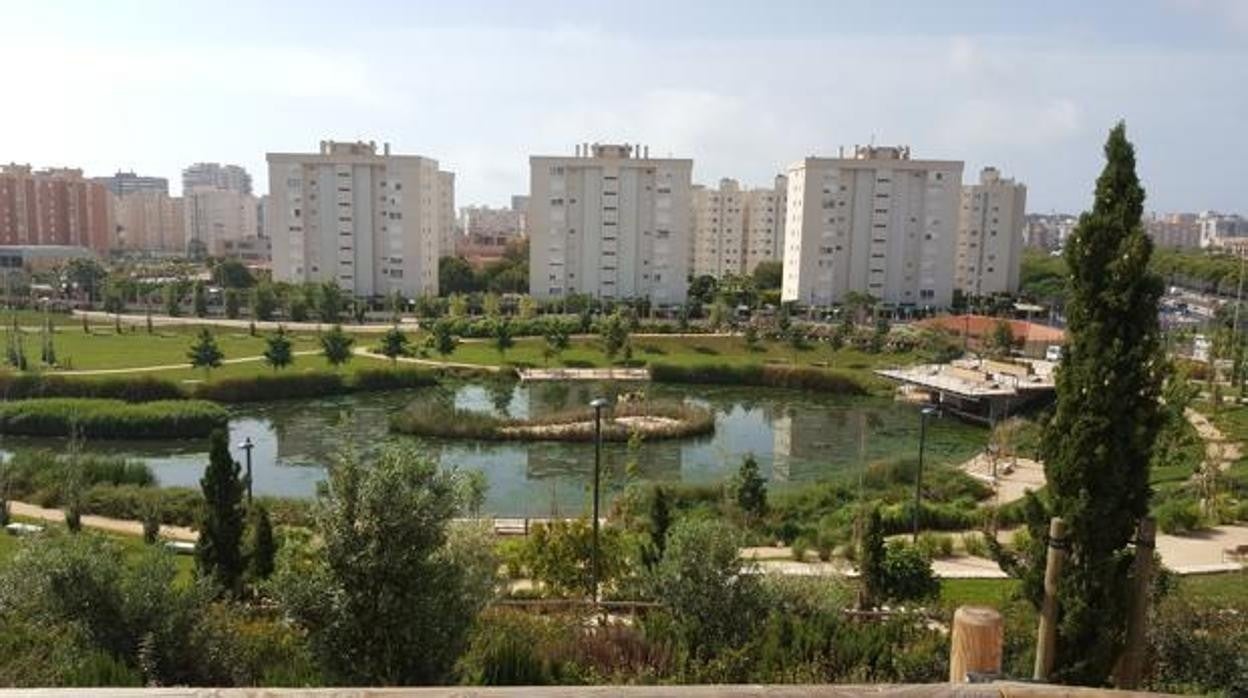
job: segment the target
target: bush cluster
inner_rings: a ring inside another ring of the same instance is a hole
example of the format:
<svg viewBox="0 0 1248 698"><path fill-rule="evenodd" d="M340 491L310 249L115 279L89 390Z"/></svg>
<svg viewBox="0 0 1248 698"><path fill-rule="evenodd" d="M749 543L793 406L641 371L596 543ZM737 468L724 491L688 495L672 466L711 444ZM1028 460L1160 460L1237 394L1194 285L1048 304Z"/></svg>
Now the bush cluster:
<svg viewBox="0 0 1248 698"><path fill-rule="evenodd" d="M225 427L229 413L220 405L200 400L166 400L141 403L130 403L120 400L92 398L40 398L0 404L0 433L31 436L77 436L94 439L169 439L205 437L215 429Z"/></svg>

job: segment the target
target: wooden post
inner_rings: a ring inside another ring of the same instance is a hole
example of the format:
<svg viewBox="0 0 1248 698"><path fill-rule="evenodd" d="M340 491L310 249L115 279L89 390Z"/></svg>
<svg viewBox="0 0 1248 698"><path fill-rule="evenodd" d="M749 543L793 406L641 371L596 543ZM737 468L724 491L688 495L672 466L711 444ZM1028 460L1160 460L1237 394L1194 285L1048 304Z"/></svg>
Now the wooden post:
<svg viewBox="0 0 1248 698"><path fill-rule="evenodd" d="M980 606L961 606L955 611L951 638L950 683L967 683L969 673L997 675L1001 674L1003 639L1003 622L1001 614L993 608Z"/></svg>
<svg viewBox="0 0 1248 698"><path fill-rule="evenodd" d="M1115 686L1120 689L1135 689L1139 684L1144 667L1148 604L1153 573L1156 522L1152 517L1146 517L1139 522L1132 576L1132 586L1124 650L1115 672Z"/></svg>
<svg viewBox="0 0 1248 698"><path fill-rule="evenodd" d="M1049 538L1044 583L1044 595L1041 616L1039 623L1033 679L1042 682L1048 679L1054 663L1056 645L1057 587L1067 552L1065 539L1066 527L1064 521L1059 517L1053 517L1050 523Z"/></svg>

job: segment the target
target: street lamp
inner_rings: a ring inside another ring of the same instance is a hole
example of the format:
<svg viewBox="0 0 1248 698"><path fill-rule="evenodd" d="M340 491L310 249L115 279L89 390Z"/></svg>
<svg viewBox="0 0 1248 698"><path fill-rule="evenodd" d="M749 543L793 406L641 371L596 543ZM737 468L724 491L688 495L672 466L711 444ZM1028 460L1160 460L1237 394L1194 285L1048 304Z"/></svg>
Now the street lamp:
<svg viewBox="0 0 1248 698"><path fill-rule="evenodd" d="M595 411L595 454L593 480L592 556L591 563L593 600L597 603L600 568L599 563L599 487L601 463L602 438L601 425L602 410L609 406L610 402L605 398L600 397L591 401L590 405Z"/></svg>
<svg viewBox="0 0 1248 698"><path fill-rule="evenodd" d="M252 470L252 451L256 446L249 437L246 437L244 441L239 447L245 451L247 486L247 497L248 507L252 504L253 493Z"/></svg>
<svg viewBox="0 0 1248 698"><path fill-rule="evenodd" d="M912 518L913 530L913 541L917 543L919 528L921 501L921 493L927 420L929 416L938 415L938 410L931 406L926 406L920 411L921 419L919 453L915 487L915 494L914 509Z"/></svg>

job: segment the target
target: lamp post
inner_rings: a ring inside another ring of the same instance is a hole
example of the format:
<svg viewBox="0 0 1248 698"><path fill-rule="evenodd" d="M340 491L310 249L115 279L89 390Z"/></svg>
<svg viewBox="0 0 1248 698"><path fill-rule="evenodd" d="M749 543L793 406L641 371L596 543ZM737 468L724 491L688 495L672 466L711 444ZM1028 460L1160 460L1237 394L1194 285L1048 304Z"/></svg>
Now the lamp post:
<svg viewBox="0 0 1248 698"><path fill-rule="evenodd" d="M249 508L252 503L253 493L252 470L252 451L255 446L250 437L246 437L242 444L239 447L245 451L247 486L247 500Z"/></svg>
<svg viewBox="0 0 1248 698"><path fill-rule="evenodd" d="M601 422L602 410L610 404L608 400L600 397L593 400L590 404L595 412L595 451L593 483L592 557L591 561L593 602L597 602L598 598L600 569L599 564L599 490L602 442Z"/></svg>
<svg viewBox="0 0 1248 698"><path fill-rule="evenodd" d="M912 518L913 532L913 542L917 543L919 529L921 502L921 493L927 420L931 416L939 413L935 407L927 406L920 411L921 419L919 453L915 487L915 494L914 509Z"/></svg>

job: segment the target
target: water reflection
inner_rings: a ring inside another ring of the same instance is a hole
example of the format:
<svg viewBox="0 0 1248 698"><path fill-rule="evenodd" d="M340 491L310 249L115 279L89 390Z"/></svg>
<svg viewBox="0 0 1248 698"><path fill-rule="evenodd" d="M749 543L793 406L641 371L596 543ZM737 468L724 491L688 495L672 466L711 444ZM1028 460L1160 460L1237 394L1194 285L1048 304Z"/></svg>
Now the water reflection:
<svg viewBox="0 0 1248 698"><path fill-rule="evenodd" d="M642 389L652 398L686 400L712 408L716 415L716 431L711 437L643 443L636 455L641 477L647 480L717 482L734 472L744 455L753 453L776 486L858 471L872 460L912 456L917 448L918 418L916 409L884 399L818 396L790 391L723 387L552 383L525 384L493 380L409 391L237 407L230 425L230 440L236 456L243 463L242 440L251 438L256 493L309 497L325 475L324 468L343 447L372 452L393 436L388 431L388 417L414 401L436 401L448 405L521 417L537 417L588 404L592 397ZM589 443L532 443L456 442L417 439L420 447L443 466L483 470L490 482L485 511L505 515L572 515L585 511L594 450ZM91 451L121 454L146 460L163 485L197 486L207 459L205 442L105 442L87 444ZM929 425L928 450L933 462L963 460L984 442L983 430L944 418ZM603 464L615 477L610 487L619 490L630 454L626 444L606 444ZM24 446L56 447L49 440L6 440L7 450Z"/></svg>

